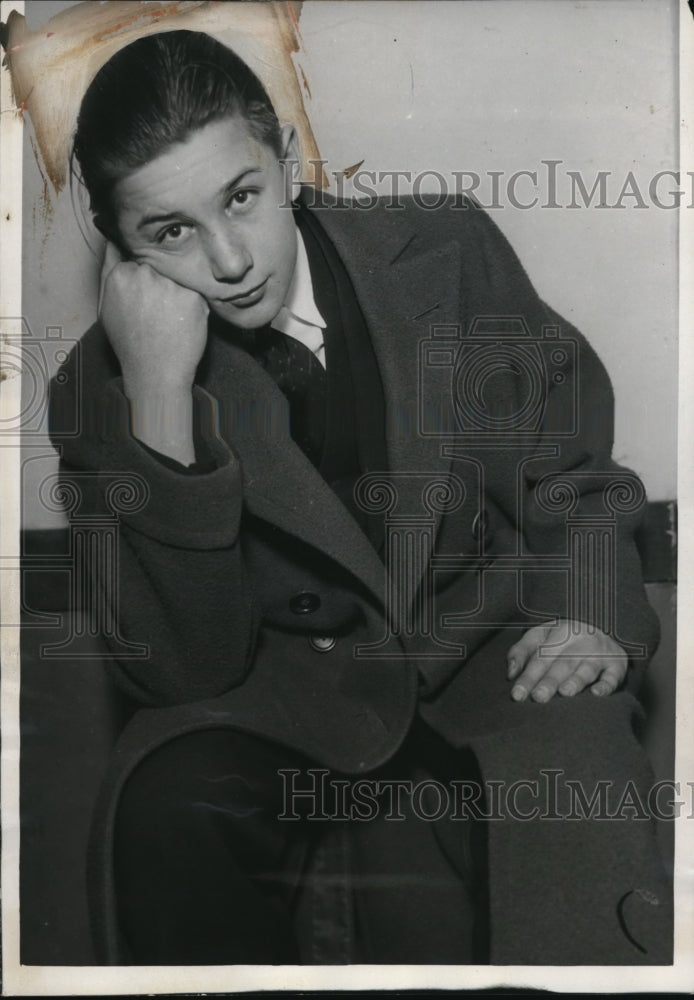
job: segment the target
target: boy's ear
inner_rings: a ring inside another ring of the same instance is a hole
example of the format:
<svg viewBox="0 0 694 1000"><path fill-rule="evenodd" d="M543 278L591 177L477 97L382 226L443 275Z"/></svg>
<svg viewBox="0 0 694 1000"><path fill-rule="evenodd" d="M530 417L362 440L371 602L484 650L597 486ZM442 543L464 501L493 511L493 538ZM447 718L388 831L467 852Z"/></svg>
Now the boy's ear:
<svg viewBox="0 0 694 1000"><path fill-rule="evenodd" d="M300 142L296 129L292 125L286 124L281 127L281 150L280 161L285 164L287 190L291 201L295 201L299 196L302 178L302 162Z"/></svg>

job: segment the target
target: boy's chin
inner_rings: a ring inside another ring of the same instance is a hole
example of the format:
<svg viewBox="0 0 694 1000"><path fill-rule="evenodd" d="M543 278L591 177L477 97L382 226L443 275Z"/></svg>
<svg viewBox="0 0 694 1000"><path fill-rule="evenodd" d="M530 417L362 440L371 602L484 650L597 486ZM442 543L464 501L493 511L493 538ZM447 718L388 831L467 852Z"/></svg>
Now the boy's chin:
<svg viewBox="0 0 694 1000"><path fill-rule="evenodd" d="M268 303L260 302L254 306L243 309L227 304L217 302L209 303L210 311L221 320L241 329L250 330L261 328L269 324L275 317L279 311L279 307L276 308Z"/></svg>

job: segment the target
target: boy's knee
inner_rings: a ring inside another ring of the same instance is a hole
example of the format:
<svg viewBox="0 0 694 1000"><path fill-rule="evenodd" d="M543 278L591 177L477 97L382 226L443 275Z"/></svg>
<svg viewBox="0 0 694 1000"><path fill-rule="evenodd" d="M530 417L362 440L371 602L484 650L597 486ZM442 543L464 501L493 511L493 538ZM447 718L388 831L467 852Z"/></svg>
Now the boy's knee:
<svg viewBox="0 0 694 1000"><path fill-rule="evenodd" d="M197 731L176 738L153 750L134 770L127 780L120 797L116 823L119 832L150 833L160 831L172 836L191 824L196 826L227 813L231 816L240 816L254 807L253 782L244 775L243 766L234 751L235 735L209 731Z"/></svg>

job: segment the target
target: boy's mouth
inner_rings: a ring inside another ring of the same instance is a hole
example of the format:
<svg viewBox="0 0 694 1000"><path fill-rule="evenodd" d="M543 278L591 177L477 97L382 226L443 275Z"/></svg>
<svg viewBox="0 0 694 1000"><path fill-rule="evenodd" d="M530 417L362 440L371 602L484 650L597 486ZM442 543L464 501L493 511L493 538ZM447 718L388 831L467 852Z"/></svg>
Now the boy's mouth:
<svg viewBox="0 0 694 1000"><path fill-rule="evenodd" d="M235 295L218 300L225 304L232 304L235 306L243 308L256 304L263 297L268 279L267 277L264 281L245 292L238 293Z"/></svg>

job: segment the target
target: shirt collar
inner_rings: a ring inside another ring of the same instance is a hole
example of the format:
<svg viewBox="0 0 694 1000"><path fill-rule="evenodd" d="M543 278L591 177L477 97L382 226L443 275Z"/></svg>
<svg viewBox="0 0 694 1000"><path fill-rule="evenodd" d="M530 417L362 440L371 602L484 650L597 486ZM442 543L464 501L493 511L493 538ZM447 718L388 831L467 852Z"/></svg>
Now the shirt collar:
<svg viewBox="0 0 694 1000"><path fill-rule="evenodd" d="M300 323L310 327L317 327L324 330L327 325L316 306L308 258L303 238L297 227L296 229L297 253L294 273L282 308L270 325L274 328L287 332L284 328L284 324L288 315Z"/></svg>

